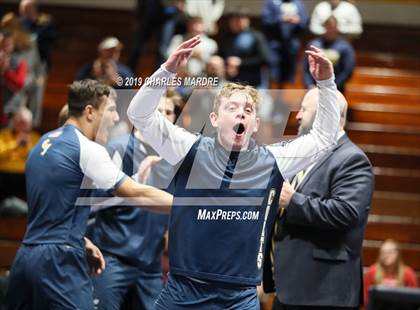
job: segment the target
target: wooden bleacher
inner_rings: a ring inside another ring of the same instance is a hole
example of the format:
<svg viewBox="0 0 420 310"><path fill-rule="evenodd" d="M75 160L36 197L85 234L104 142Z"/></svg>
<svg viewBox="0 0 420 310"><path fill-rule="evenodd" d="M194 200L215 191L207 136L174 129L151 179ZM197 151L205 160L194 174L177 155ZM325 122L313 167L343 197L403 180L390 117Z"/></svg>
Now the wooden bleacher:
<svg viewBox="0 0 420 310"><path fill-rule="evenodd" d="M381 241L391 238L400 242L401 252L405 262L416 270L420 279L420 143L420 83L419 58L405 57L390 54L378 53L362 53L358 58L358 66L349 85L347 97L349 101L348 123L347 130L350 136L366 153L374 166L375 180L375 191L365 235L363 258L365 266L371 265L376 261Z"/></svg>
<svg viewBox="0 0 420 310"><path fill-rule="evenodd" d="M372 264L376 260L379 246L384 239L391 238L401 242L401 251L406 262L415 269L420 278L420 58L418 54L418 38L420 30L402 27L371 26L367 24L362 38L354 42L357 53L357 67L347 89L346 97L349 101L347 133L366 153L373 164L376 178L376 186L364 243L363 255L365 266ZM80 65L93 59L96 53L96 45L105 35L117 35L126 45L121 59L125 60L130 43L134 17L131 12L114 10L93 10L88 14L80 14L80 10L75 8L45 7L46 11L54 15L58 23L59 37L52 58L53 65L49 74L44 102L43 119L40 131L44 132L56 127L58 111L66 101L66 86L70 83ZM24 218L0 218L0 270L9 268L25 229L26 222ZM154 47L153 42L138 66L138 75L144 77L152 72L153 66L151 51ZM0 12L1 16L9 10L16 11L16 7L9 4L2 5ZM296 124L291 121L291 128L295 134ZM296 86L301 89L302 84L298 82Z"/></svg>

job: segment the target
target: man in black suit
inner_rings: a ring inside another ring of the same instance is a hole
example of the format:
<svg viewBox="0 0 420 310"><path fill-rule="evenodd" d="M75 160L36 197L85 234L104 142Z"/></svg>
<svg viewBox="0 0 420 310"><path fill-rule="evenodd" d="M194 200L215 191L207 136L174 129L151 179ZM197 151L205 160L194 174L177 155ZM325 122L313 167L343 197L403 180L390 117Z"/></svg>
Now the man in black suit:
<svg viewBox="0 0 420 310"><path fill-rule="evenodd" d="M341 92L338 97L341 110L341 119L338 143L332 150L305 171L298 174L291 182L285 181L280 195L281 205L284 209L278 216L272 235L271 244L267 248L264 270L264 291L269 292L276 291L273 309L357 309L362 303L363 290L362 285L362 243L374 186L374 178L371 165L367 157L348 137L344 131L347 107L347 103ZM307 93L302 103L301 109L296 117L299 122L299 136L309 132L316 112L318 99L318 91L315 87Z"/></svg>

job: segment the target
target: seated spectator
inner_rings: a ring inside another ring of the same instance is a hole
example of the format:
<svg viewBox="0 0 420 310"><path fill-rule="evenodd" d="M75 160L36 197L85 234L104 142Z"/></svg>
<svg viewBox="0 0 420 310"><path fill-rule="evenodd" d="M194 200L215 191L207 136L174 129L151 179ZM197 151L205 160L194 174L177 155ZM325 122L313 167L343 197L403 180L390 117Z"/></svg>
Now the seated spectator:
<svg viewBox="0 0 420 310"><path fill-rule="evenodd" d="M39 134L32 130L32 113L26 107L21 107L12 117L12 127L0 130L0 172L17 173L25 173L25 161L30 151L40 138Z"/></svg>
<svg viewBox="0 0 420 310"><path fill-rule="evenodd" d="M23 90L28 73L28 63L26 59L18 57L14 52L15 48L15 40L11 32L2 32L0 40L0 75L1 73L0 85L1 127L8 125L8 115L25 104L25 99L22 90Z"/></svg>
<svg viewBox="0 0 420 310"><path fill-rule="evenodd" d="M165 55L171 40L175 33L185 33L185 17L184 12L185 0L137 0L136 11L136 28L133 35L132 44L127 63L132 71L136 72L138 60L140 59L153 34L157 34L156 38L158 47L154 49L156 67L159 67L166 59Z"/></svg>
<svg viewBox="0 0 420 310"><path fill-rule="evenodd" d="M264 32L266 36L272 53L273 61L273 65L271 69L272 77L276 82L281 83L288 82L293 83L295 79L297 57L300 47L299 35L307 28L308 19L303 2L299 0L285 0L281 1L273 0L265 0L262 15L262 21Z"/></svg>
<svg viewBox="0 0 420 310"><path fill-rule="evenodd" d="M313 45L323 50L326 55L334 65L335 80L338 89L344 94L346 82L351 78L355 65L355 51L348 41L340 36L337 27L337 20L334 16L330 16L324 24L326 31L323 35L309 42L308 46ZM315 87L315 83L309 71L309 67L307 57L304 57L303 72L304 83L307 88Z"/></svg>
<svg viewBox="0 0 420 310"><path fill-rule="evenodd" d="M324 34L326 30L324 26L327 19L332 15L338 20L338 29L340 33L351 37L358 36L362 33L362 20L360 14L355 5L347 1L337 0L329 0L327 1L322 1L315 7L311 17L310 27L310 31L316 35L320 35Z"/></svg>
<svg viewBox="0 0 420 310"><path fill-rule="evenodd" d="M198 16L202 18L204 28L204 32L210 35L215 35L218 31L217 21L219 20L223 13L225 5L225 0L199 0L201 1L193 0L185 0L185 11L187 15L192 16Z"/></svg>
<svg viewBox="0 0 420 310"><path fill-rule="evenodd" d="M217 77L219 82L218 87L221 88L227 83L225 73L225 64L223 59L219 56L215 55L215 56L210 57L206 65L206 76L211 77Z"/></svg>
<svg viewBox="0 0 420 310"><path fill-rule="evenodd" d="M200 35L201 41L200 45L196 46L193 51L191 56L187 64L187 68L189 76L202 76L205 69L206 64L212 55L216 53L218 48L217 43L212 39L208 37L204 31L204 26L202 17L189 17L187 23L187 33L183 35L179 34L174 36L171 41L170 45L168 49L166 57L167 57L183 42L197 35Z"/></svg>
<svg viewBox="0 0 420 310"><path fill-rule="evenodd" d="M240 7L231 14L228 21L230 32L224 37L220 46L220 55L226 60L226 76L229 81L237 81L246 83L256 87L267 87L267 82L262 73L261 67L265 65L270 65L271 61L269 48L264 36L261 32L257 31L250 27L249 11L244 7Z"/></svg>
<svg viewBox="0 0 420 310"><path fill-rule="evenodd" d="M80 80L88 78L95 79L115 88L130 88L130 85L125 85L126 78L133 77L133 72L126 66L118 62L124 45L115 37L107 37L100 42L98 46L98 56L92 63L86 64L80 69L76 76L75 80Z"/></svg>
<svg viewBox="0 0 420 310"><path fill-rule="evenodd" d="M32 130L32 113L26 107L21 107L12 117L11 127L0 130L0 174L1 184L0 199L13 195L24 197L25 195L25 180L24 176L26 159L33 147L38 141L40 137L36 132Z"/></svg>
<svg viewBox="0 0 420 310"><path fill-rule="evenodd" d="M225 64L223 58L217 55L210 57L206 65L206 76L209 77L218 78L218 84L214 87L204 87L195 90L186 107L189 113L182 113L184 127L193 133L200 132L206 135L214 133L214 128L210 125L210 120L208 116L213 110L213 104L216 96L220 90L227 82L225 78ZM188 117L190 121L184 120Z"/></svg>
<svg viewBox="0 0 420 310"><path fill-rule="evenodd" d="M368 269L364 276L365 304L368 304L368 291L370 286L375 285L382 285L392 287L418 287L416 275L413 269L403 263L397 242L388 239L381 245L377 262Z"/></svg>
<svg viewBox="0 0 420 310"><path fill-rule="evenodd" d="M44 72L45 74L51 64L50 57L51 59L51 53L57 34L55 23L53 17L50 15L45 13L39 12L38 1L34 0L21 0L19 7L20 20L24 29L35 36L40 58L44 68Z"/></svg>
<svg viewBox="0 0 420 310"><path fill-rule="evenodd" d="M11 33L14 39L14 47L12 55L16 62L23 60L27 62L27 74L23 86L18 95L19 100L14 102L10 107L9 112L14 112L22 104L28 106L32 112L33 116L33 126L37 128L41 121L43 97L45 86L46 76L40 58L35 39L30 33L24 30L19 20L18 16L11 12L3 15L1 22L2 29Z"/></svg>

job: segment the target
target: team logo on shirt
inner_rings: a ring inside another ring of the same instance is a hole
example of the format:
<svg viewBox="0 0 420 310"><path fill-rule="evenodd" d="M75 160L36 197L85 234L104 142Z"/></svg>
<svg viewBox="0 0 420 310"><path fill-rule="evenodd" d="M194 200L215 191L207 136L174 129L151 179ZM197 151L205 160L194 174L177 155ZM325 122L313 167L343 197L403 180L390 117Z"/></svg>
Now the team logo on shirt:
<svg viewBox="0 0 420 310"><path fill-rule="evenodd" d="M257 265L258 269L262 269L263 259L263 251L265 236L265 231L266 223L271 207L272 203L273 203L276 192L275 188L271 188L268 198L266 210L261 235L259 252L257 258Z"/></svg>
<svg viewBox="0 0 420 310"><path fill-rule="evenodd" d="M49 148L50 148L52 144L50 143L50 139L46 139L42 144L41 146L42 150L40 154L42 156L44 156L47 152Z"/></svg>

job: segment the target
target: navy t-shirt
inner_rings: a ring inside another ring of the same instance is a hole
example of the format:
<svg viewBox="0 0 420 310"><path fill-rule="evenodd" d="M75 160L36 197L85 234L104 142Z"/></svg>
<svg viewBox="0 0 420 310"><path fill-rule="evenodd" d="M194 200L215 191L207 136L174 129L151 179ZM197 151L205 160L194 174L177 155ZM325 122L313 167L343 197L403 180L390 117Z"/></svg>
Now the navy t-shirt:
<svg viewBox="0 0 420 310"><path fill-rule="evenodd" d="M92 240L103 252L116 256L126 263L137 266L143 270L149 272L161 272L161 258L163 253L164 241L164 233L166 232L168 223L168 215L154 213L138 208L131 206L124 206L118 205L101 210L97 212L95 221L90 230L90 236ZM134 175L137 171L140 164L148 155L156 155L151 147L135 138L133 134L129 134L118 138L111 142L107 147L110 156L115 160L116 156L121 161L122 169L127 175ZM173 169L171 165L162 159L152 169L150 177L148 179L147 184L163 189L167 189L170 181L169 177Z"/></svg>
<svg viewBox="0 0 420 310"><path fill-rule="evenodd" d="M36 145L29 155L26 164L26 181L28 205L28 226L23 242L28 245L50 243L64 243L77 247L84 248L83 238L85 234L89 212L89 208L85 205L78 203L79 199L87 197L92 188L100 188L106 190L112 190L119 185L125 176L114 164L106 151L104 147L90 140L78 129L70 124L45 134Z"/></svg>
<svg viewBox="0 0 420 310"><path fill-rule="evenodd" d="M278 209L278 199L283 179L277 167L275 157L264 147L259 147L254 140L245 152L227 152L214 138L201 137L192 147L179 169L174 180L174 203L171 214L169 234L170 243L169 250L170 273L212 281L229 283L246 286L255 286L261 282L261 270L266 237Z"/></svg>

